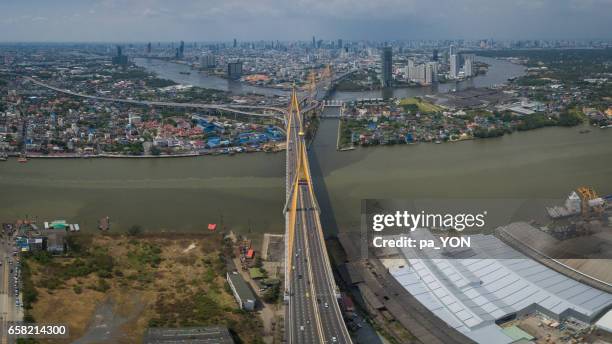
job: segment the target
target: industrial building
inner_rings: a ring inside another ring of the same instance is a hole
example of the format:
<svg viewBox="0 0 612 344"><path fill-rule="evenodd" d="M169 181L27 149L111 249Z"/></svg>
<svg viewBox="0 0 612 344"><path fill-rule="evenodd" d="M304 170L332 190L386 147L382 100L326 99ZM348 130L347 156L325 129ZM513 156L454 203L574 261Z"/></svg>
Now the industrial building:
<svg viewBox="0 0 612 344"><path fill-rule="evenodd" d="M398 259L387 259L383 262L393 277L426 308L449 325L478 343L512 343L515 339L512 331L499 325L525 315L537 312L558 321L573 319L589 324L593 323L612 306L612 295L576 281L524 256L492 235L470 235L471 248L433 250L423 251L411 248L398 249ZM436 239L427 230L416 230L412 236L416 238Z"/></svg>
<svg viewBox="0 0 612 344"><path fill-rule="evenodd" d="M241 309L248 311L254 311L256 304L256 298L252 290L247 284L241 275L237 272L227 272L227 280L229 284L233 294Z"/></svg>
<svg viewBox="0 0 612 344"><path fill-rule="evenodd" d="M207 327L168 328L149 328L145 333L143 341L144 344L161 344L180 343L207 344L211 343L218 344L233 344L234 342L227 328L220 326L209 326Z"/></svg>

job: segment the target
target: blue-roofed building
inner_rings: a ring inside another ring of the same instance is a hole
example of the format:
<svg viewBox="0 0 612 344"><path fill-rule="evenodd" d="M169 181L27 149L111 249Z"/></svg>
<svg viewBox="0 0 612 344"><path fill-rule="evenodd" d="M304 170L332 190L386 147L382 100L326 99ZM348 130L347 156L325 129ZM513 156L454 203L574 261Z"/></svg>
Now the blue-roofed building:
<svg viewBox="0 0 612 344"><path fill-rule="evenodd" d="M274 126L269 126L266 130L267 133L269 137L270 138L275 141L280 140L284 138L284 135L282 131L278 127Z"/></svg>
<svg viewBox="0 0 612 344"><path fill-rule="evenodd" d="M213 137L208 139L206 145L210 148L214 148L219 146L220 144L221 139L218 137Z"/></svg>

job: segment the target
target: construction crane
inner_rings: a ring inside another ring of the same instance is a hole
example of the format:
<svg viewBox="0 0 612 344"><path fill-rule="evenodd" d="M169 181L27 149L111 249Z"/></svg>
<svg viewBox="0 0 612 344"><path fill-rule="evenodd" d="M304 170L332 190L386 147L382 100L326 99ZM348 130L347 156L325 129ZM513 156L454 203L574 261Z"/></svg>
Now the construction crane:
<svg viewBox="0 0 612 344"><path fill-rule="evenodd" d="M603 198L599 197L592 187L585 186L581 186L576 189L576 191L579 196L581 200L581 213L584 218L588 218L592 215L600 216L603 213L604 209L605 202Z"/></svg>

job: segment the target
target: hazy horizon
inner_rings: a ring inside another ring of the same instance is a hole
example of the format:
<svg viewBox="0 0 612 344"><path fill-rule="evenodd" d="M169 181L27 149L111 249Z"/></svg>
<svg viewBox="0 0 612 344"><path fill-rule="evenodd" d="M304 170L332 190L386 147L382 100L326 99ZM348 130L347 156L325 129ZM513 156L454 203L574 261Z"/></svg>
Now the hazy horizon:
<svg viewBox="0 0 612 344"><path fill-rule="evenodd" d="M227 41L233 39L253 41L260 40L309 40L313 35L319 39L336 39L382 41L405 40L477 39L518 40L529 39L606 40L612 38L612 22L608 17L612 11L612 0L521 0L511 3L499 0L466 0L462 1L444 0L419 1L415 0L382 0L378 1L358 0L301 0L294 2L279 0L263 0L255 2L244 0L186 0L178 2L155 0L62 0L50 2L41 0L0 3L0 42L96 42L105 43L116 42Z"/></svg>

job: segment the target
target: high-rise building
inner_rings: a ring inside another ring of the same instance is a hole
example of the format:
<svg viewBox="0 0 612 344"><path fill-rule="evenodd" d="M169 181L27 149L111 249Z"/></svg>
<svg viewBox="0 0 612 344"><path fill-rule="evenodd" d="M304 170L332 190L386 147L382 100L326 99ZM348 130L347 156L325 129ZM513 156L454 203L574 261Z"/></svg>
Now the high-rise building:
<svg viewBox="0 0 612 344"><path fill-rule="evenodd" d="M315 36L313 36L312 39L312 47L315 48L316 48L316 43Z"/></svg>
<svg viewBox="0 0 612 344"><path fill-rule="evenodd" d="M438 61L438 49L433 49L432 58L433 61Z"/></svg>
<svg viewBox="0 0 612 344"><path fill-rule="evenodd" d="M178 59L182 59L185 55L185 42L181 41L178 48L177 47L174 53L174 57Z"/></svg>
<svg viewBox="0 0 612 344"><path fill-rule="evenodd" d="M237 48L237 40L235 37L233 40L233 48Z"/></svg>
<svg viewBox="0 0 612 344"><path fill-rule="evenodd" d="M121 46L118 45L117 48L117 55L113 57L112 58L112 64L115 65L119 65L124 67L127 66L128 62L128 58L127 56L122 54L122 50Z"/></svg>
<svg viewBox="0 0 612 344"><path fill-rule="evenodd" d="M338 39L337 42L337 47L338 49L342 49L343 47L343 41L342 39Z"/></svg>
<svg viewBox="0 0 612 344"><path fill-rule="evenodd" d="M382 70L381 81L383 87L392 87L392 47L387 46L383 48L381 65L382 63Z"/></svg>
<svg viewBox="0 0 612 344"><path fill-rule="evenodd" d="M429 62L426 64L425 75L425 84L429 85L433 84L437 82L437 63L435 62Z"/></svg>
<svg viewBox="0 0 612 344"><path fill-rule="evenodd" d="M424 64L419 64L414 67L414 76L415 76L413 80L414 81L420 84L425 84L426 82L426 65Z"/></svg>
<svg viewBox="0 0 612 344"><path fill-rule="evenodd" d="M146 48L147 54L149 54L151 53L151 43L150 41L147 45L147 50Z"/></svg>
<svg viewBox="0 0 612 344"><path fill-rule="evenodd" d="M216 66L215 56L212 54L205 54L200 57L200 66L203 68L215 68Z"/></svg>
<svg viewBox="0 0 612 344"><path fill-rule="evenodd" d="M457 53L456 48L452 43L449 48L449 56L452 55L456 55Z"/></svg>
<svg viewBox="0 0 612 344"><path fill-rule="evenodd" d="M463 54L462 57L464 61L464 65L463 68L464 74L466 77L470 77L474 75L473 66L474 61L475 59L475 55L473 54Z"/></svg>
<svg viewBox="0 0 612 344"><path fill-rule="evenodd" d="M413 80L415 78L416 74L414 61L411 58L409 61L408 59L407 72L408 73L406 73L409 80Z"/></svg>
<svg viewBox="0 0 612 344"><path fill-rule="evenodd" d="M239 79L242 75L242 66L243 68L242 62L238 61L239 62L232 62L228 63L227 70L227 74L228 78L233 79Z"/></svg>
<svg viewBox="0 0 612 344"><path fill-rule="evenodd" d="M450 67L449 71L449 75L451 79L455 79L458 78L459 74L460 63L459 59L459 55L455 54L451 54L449 58L449 63Z"/></svg>

